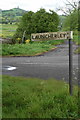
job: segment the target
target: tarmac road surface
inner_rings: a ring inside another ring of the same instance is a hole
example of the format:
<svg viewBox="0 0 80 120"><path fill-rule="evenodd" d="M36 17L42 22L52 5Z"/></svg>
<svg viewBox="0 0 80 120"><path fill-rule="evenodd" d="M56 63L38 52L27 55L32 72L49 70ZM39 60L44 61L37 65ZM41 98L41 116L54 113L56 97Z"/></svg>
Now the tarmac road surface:
<svg viewBox="0 0 80 120"><path fill-rule="evenodd" d="M56 46L59 47L53 51L46 53L40 56L30 57L3 57L2 60L2 74L16 76L32 77L44 79L46 80L50 78L54 78L58 80L65 80L67 83L69 80L69 48L68 43L60 45ZM77 83L78 79L78 56L77 54L73 54L73 82L76 83ZM73 45L73 51L78 47L75 45Z"/></svg>

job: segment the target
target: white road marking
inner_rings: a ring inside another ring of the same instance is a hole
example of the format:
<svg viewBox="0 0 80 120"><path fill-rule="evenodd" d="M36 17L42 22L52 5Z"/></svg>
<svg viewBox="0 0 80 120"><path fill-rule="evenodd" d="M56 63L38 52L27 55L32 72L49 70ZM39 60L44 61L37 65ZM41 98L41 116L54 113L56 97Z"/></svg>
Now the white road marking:
<svg viewBox="0 0 80 120"><path fill-rule="evenodd" d="M16 67L10 66L4 66L3 69L11 71L16 69Z"/></svg>

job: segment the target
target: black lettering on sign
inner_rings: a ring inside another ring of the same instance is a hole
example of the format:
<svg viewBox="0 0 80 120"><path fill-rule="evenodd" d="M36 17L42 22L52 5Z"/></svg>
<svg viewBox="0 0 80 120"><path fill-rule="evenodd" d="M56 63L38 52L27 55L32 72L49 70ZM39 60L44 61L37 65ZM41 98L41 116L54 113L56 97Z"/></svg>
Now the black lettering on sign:
<svg viewBox="0 0 80 120"><path fill-rule="evenodd" d="M73 32L71 31L67 31L69 32L53 32L45 33L41 33L31 34L31 40L33 41L46 40L57 40L62 39L60 40L69 39L73 38Z"/></svg>

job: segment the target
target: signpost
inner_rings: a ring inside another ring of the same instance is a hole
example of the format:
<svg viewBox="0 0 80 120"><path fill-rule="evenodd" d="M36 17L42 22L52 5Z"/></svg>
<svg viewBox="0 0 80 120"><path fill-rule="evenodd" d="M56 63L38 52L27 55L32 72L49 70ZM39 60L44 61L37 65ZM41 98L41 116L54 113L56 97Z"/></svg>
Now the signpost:
<svg viewBox="0 0 80 120"><path fill-rule="evenodd" d="M71 96L73 93L72 89L73 89L72 81L73 77L72 73L73 75L73 65L72 52L72 43L73 35L73 31L68 31L66 32L55 32L41 33L31 34L31 40L33 41L37 41L50 40L63 40L68 39L69 41L69 92Z"/></svg>
<svg viewBox="0 0 80 120"><path fill-rule="evenodd" d="M72 78L73 71L73 67L72 62L73 62L72 55L72 39L69 39L69 91L71 96L72 94L73 89L72 91L73 87L72 86L72 80L73 76Z"/></svg>

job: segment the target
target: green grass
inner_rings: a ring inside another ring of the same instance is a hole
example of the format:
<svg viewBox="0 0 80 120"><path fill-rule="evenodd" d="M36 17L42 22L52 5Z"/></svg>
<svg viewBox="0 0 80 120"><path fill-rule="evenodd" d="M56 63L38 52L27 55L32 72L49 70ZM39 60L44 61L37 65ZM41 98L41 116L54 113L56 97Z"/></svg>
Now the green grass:
<svg viewBox="0 0 80 120"><path fill-rule="evenodd" d="M78 37L78 35L74 35L73 37L73 41L78 45L80 45L79 35Z"/></svg>
<svg viewBox="0 0 80 120"><path fill-rule="evenodd" d="M12 37L14 34L17 28L17 25L15 24L10 25L12 24L0 24L0 37L5 38L12 38Z"/></svg>
<svg viewBox="0 0 80 120"><path fill-rule="evenodd" d="M76 54L80 54L80 47L78 47L75 51Z"/></svg>
<svg viewBox="0 0 80 120"><path fill-rule="evenodd" d="M17 77L3 76L3 80L2 85L3 89L2 94L3 103L2 110L2 114L3 118L76 118L76 119L80 117L80 113L78 117L78 106L77 87L74 87L74 95L72 96L69 95L68 88L69 90L68 84L64 83L66 82L58 81L53 79L47 80L43 80L35 78L29 78Z"/></svg>
<svg viewBox="0 0 80 120"><path fill-rule="evenodd" d="M75 35L74 34L74 38L73 41L77 44L75 45L80 45L80 36L77 35L79 34ZM75 51L74 53L79 54L80 54L80 47L78 47Z"/></svg>
<svg viewBox="0 0 80 120"><path fill-rule="evenodd" d="M50 44L46 44L42 43L44 44L40 43L31 43L33 44L27 43L29 44L16 44L12 45L8 44L3 44L2 47L2 54L3 56L8 55L14 55L12 56L16 55L14 56L21 55L26 56L30 56L44 52L45 52L53 48L56 48L52 45Z"/></svg>
<svg viewBox="0 0 80 120"><path fill-rule="evenodd" d="M2 117L2 75L0 75L0 120ZM1 67L1 63L0 65Z"/></svg>

